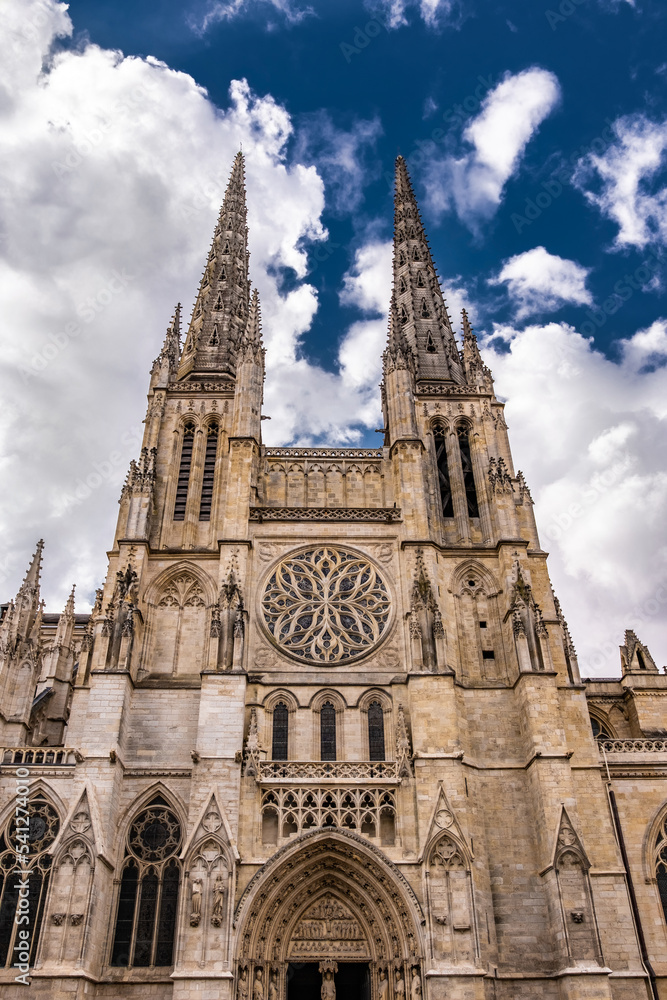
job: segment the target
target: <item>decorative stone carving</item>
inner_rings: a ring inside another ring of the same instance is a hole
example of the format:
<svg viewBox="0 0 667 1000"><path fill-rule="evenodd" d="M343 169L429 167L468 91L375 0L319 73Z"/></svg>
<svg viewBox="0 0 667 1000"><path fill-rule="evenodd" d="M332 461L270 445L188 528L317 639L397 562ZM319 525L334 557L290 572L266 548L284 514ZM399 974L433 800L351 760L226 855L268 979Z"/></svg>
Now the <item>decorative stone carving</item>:
<svg viewBox="0 0 667 1000"><path fill-rule="evenodd" d="M263 970L261 967L257 967L255 973L255 979L253 985L253 1000L264 1000L265 996L265 993L263 977Z"/></svg>
<svg viewBox="0 0 667 1000"><path fill-rule="evenodd" d="M211 920L212 925L216 927L220 927L224 916L224 903L226 891L226 880L224 875L220 874L216 876L213 888L213 902Z"/></svg>
<svg viewBox="0 0 667 1000"><path fill-rule="evenodd" d="M84 914L80 913L74 913L70 915L70 922L72 926L79 926L82 922L84 918Z"/></svg>
<svg viewBox="0 0 667 1000"><path fill-rule="evenodd" d="M190 924L193 928L199 926L201 918L202 888L202 879L198 877L194 877L191 883L191 905Z"/></svg>
<svg viewBox="0 0 667 1000"><path fill-rule="evenodd" d="M398 716L396 730L396 758L399 770L398 772L400 777L410 777L412 772L411 768L412 752L402 704L399 703L397 712Z"/></svg>
<svg viewBox="0 0 667 1000"><path fill-rule="evenodd" d="M412 978L410 990L410 1000L421 1000L422 992L420 970L415 966L412 971Z"/></svg>
<svg viewBox="0 0 667 1000"><path fill-rule="evenodd" d="M336 988L333 976L333 969L327 969L323 970L324 963L320 963L319 970L322 974L321 996L321 1000L336 1000Z"/></svg>
<svg viewBox="0 0 667 1000"><path fill-rule="evenodd" d="M82 834L89 830L91 826L91 822L90 817L86 811L80 811L75 814L71 821L70 826L75 833Z"/></svg>
<svg viewBox="0 0 667 1000"><path fill-rule="evenodd" d="M353 660L370 652L385 635L389 624L391 606L387 586L377 569L363 556L345 549L327 545L312 548L288 557L277 566L266 584L261 603L264 627L283 652L302 661L327 664Z"/></svg>
<svg viewBox="0 0 667 1000"><path fill-rule="evenodd" d="M61 926L67 914L58 912L60 913L53 913L51 918L54 925L57 926Z"/></svg>
<svg viewBox="0 0 667 1000"><path fill-rule="evenodd" d="M329 894L310 907L298 923L293 933L289 954L292 959L318 955L323 953L336 956L365 957L368 953L368 946L362 929L348 907Z"/></svg>
<svg viewBox="0 0 667 1000"><path fill-rule="evenodd" d="M238 1000L248 1000L248 970L246 966L241 966L239 972L236 995Z"/></svg>

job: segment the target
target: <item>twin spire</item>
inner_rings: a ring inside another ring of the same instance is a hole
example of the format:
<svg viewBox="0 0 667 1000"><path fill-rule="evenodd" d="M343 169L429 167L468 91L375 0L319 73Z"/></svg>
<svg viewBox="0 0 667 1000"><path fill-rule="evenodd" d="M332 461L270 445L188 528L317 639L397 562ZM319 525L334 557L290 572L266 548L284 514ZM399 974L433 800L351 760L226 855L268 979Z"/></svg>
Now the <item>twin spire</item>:
<svg viewBox="0 0 667 1000"><path fill-rule="evenodd" d="M167 386L169 381L202 378L235 378L241 358L247 356L248 349L262 350L257 291L252 296L248 270L248 239L244 163L243 153L239 152L235 158L182 352L181 347L181 306L177 307L160 354L154 365L155 384ZM400 155L395 168L393 286L389 315L389 337L387 355L393 362L408 365L419 380L442 380L462 384L479 379L484 370L474 336L464 312L464 346L462 355L458 348L405 161Z"/></svg>

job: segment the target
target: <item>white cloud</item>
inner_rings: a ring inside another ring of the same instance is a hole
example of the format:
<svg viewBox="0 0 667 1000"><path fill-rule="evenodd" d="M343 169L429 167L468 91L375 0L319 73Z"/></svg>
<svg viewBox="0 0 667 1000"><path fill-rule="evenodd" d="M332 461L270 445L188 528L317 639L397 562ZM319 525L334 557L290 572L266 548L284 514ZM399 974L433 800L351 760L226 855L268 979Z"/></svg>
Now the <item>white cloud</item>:
<svg viewBox="0 0 667 1000"><path fill-rule="evenodd" d="M506 260L498 276L488 281L492 285L506 285L510 297L516 307L516 318L521 319L536 313L554 311L568 303L580 305L592 304L592 297L586 286L586 280L590 270L573 261L550 254L542 245Z"/></svg>
<svg viewBox="0 0 667 1000"><path fill-rule="evenodd" d="M209 0L202 12L192 12L190 16L190 24L194 31L202 35L214 24L232 20L256 11L265 11L267 18L267 27L275 27L271 15L277 16L285 23L292 25L301 22L304 18L316 15L311 5L301 6L290 0Z"/></svg>
<svg viewBox="0 0 667 1000"><path fill-rule="evenodd" d="M233 81L228 108L219 110L192 78L150 58L133 58L89 44L48 57L53 37L72 33L65 6L52 0L13 1L4 5L0 37L0 310L4 320L0 356L1 549L0 586L4 595L15 592L36 538L46 536L45 593L51 609L61 607L75 579L80 609L105 574L105 552L113 533L117 498L130 459L137 456L150 366L159 349L177 298L182 299L188 317L234 155L242 142L246 158L252 281L259 287L267 352L266 411L273 419L262 427L270 443L297 439L305 426L313 437L336 443L359 439L359 424L376 425L367 390L355 384L352 364L328 374L302 357L302 340L318 307L316 288L303 279L283 291L280 270L289 266L300 280L307 274L307 244L327 238L321 222L325 187L317 168L287 155L287 145L294 128L289 113L270 96L255 95L245 81Z"/></svg>
<svg viewBox="0 0 667 1000"><path fill-rule="evenodd" d="M588 201L619 227L615 242L617 247L632 246L642 248L651 242L667 244L667 121L653 122L642 113L619 118L613 125L616 140L601 154L590 153L579 161L575 182L584 193Z"/></svg>
<svg viewBox="0 0 667 1000"><path fill-rule="evenodd" d="M458 0L367 0L367 6L372 10L382 12L388 26L393 29L409 25L408 13L411 9L415 10L427 26L432 27L440 26L449 21L459 9Z"/></svg>
<svg viewBox="0 0 667 1000"><path fill-rule="evenodd" d="M554 110L560 99L560 86L554 74L537 66L513 75L508 73L483 101L480 113L466 126L462 138L468 148L457 155L439 156L434 148L428 165L426 181L429 205L437 214L454 208L458 215L471 229L476 230L480 222L493 216L501 202L506 183L518 170L525 148L544 120Z"/></svg>
<svg viewBox="0 0 667 1000"><path fill-rule="evenodd" d="M302 129L298 136L294 155L299 161L315 165L325 184L329 209L342 214L348 214L356 209L363 199L364 187L379 174L379 164L369 162L377 141L383 131L379 118L354 121L349 129L337 127L326 111L321 110L301 117L300 122Z"/></svg>
<svg viewBox="0 0 667 1000"><path fill-rule="evenodd" d="M386 317L391 293L393 245L391 241L376 241L364 245L356 251L354 263L343 279L343 288L340 294L340 300L342 304L355 307L366 313L378 314Z"/></svg>
<svg viewBox="0 0 667 1000"><path fill-rule="evenodd" d="M644 360L659 351L664 358L667 323L661 320L619 344L623 358L620 365L609 360L569 326L555 323L518 330L510 326L496 327L494 334L505 340L508 350L493 349L490 337L482 351L494 373L497 393L507 398L506 415L516 465L524 470L535 501L535 511L543 549L550 551L549 570L572 631L584 675L616 675L619 670L618 648L625 628L633 628L649 645L658 660L667 650L667 547L664 530L667 513L667 367L642 371Z"/></svg>

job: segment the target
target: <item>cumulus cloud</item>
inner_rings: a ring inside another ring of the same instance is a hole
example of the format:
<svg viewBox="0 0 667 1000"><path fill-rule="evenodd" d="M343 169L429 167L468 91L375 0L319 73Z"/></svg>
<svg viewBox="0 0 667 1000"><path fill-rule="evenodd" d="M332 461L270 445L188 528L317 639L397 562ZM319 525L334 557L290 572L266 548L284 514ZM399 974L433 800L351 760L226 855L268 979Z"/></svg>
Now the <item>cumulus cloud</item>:
<svg viewBox="0 0 667 1000"><path fill-rule="evenodd" d="M616 140L601 154L590 153L579 161L574 180L591 204L597 207L601 214L615 223L619 228L614 242L618 248L630 246L643 248L650 243L666 245L667 241L667 120L660 122L651 121L643 113L621 117L613 124Z"/></svg>
<svg viewBox="0 0 667 1000"><path fill-rule="evenodd" d="M429 204L433 211L440 214L453 208L461 219L475 231L481 221L492 217L500 205L506 183L518 170L525 149L541 124L557 105L560 99L560 87L555 74L538 67L534 67L515 74L506 74L503 79L484 99L480 113L466 126L462 137L465 148L458 154L438 155L434 148L427 168L426 181Z"/></svg>
<svg viewBox="0 0 667 1000"><path fill-rule="evenodd" d="M592 304L592 297L586 286L586 280L590 270L573 261L550 254L542 245L508 259L497 276L488 282L492 285L506 285L509 296L516 308L516 319L522 319L533 314L554 311L568 303L579 305Z"/></svg>
<svg viewBox="0 0 667 1000"><path fill-rule="evenodd" d="M485 359L494 372L497 392L508 400L506 410L515 463L524 470L533 494L542 547L550 551L550 573L572 630L584 675L615 675L619 669L618 649L624 628L634 628L659 659L667 645L667 548L664 531L667 508L667 369L664 365L667 323L661 320L619 344L622 361L616 364L595 350L592 343L566 324L533 325L521 330L511 326L496 327L483 346ZM663 367L656 367L656 356L663 358Z"/></svg>
<svg viewBox="0 0 667 1000"><path fill-rule="evenodd" d="M275 26L272 17L281 20L282 24L295 25L307 17L314 16L315 12L310 5L302 6L291 0L210 0L201 8L195 8L191 13L189 19L190 25L197 34L203 34L216 23L227 22L252 13L265 13L268 27Z"/></svg>
<svg viewBox="0 0 667 1000"><path fill-rule="evenodd" d="M234 155L242 143L246 158L252 279L260 291L267 356L266 410L273 419L263 427L269 444L299 440L304 426L315 440L334 443L358 440L364 421L374 421L366 395L346 372L327 373L303 358L302 339L318 307L317 291L306 279L308 245L323 240L324 183L316 167L287 154L294 126L288 111L268 95L255 95L245 81L232 81L228 107L218 109L191 77L152 58L134 58L90 44L52 51L53 39L73 33L65 5L52 0L14 0L4 5L0 41L0 309L5 320L0 349L0 440L2 496L0 582L3 593L14 593L35 540L44 534L48 553L45 593L50 607L61 606L74 579L82 608L105 572L104 554L113 532L117 497L130 459L137 456L150 365L159 350L176 299L181 298L188 318ZM298 280L284 285L282 275L287 267Z"/></svg>

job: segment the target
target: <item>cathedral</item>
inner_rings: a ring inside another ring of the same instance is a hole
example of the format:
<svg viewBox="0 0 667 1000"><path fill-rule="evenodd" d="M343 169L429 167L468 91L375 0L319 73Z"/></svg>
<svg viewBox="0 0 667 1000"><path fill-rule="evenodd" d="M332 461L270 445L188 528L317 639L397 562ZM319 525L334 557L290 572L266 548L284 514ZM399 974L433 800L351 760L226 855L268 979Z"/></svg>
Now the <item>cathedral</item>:
<svg viewBox="0 0 667 1000"><path fill-rule="evenodd" d="M178 306L151 371L143 446L124 483L107 576L90 614L76 614L73 592L61 614L47 614L40 600L41 541L15 599L2 605L0 628L0 991L3 998L58 1000L592 1000L667 1000L667 680L638 636L626 630L617 677L581 679L572 638L550 581L525 477L514 468L503 410L465 312L458 346L403 158L396 161L393 280L381 391L384 438L377 448L266 447L261 436L264 365L259 296L250 284L244 161L237 154L184 342Z"/></svg>

